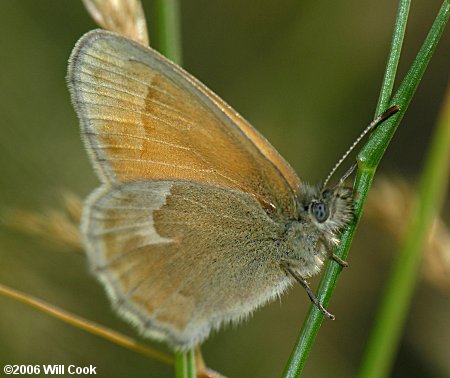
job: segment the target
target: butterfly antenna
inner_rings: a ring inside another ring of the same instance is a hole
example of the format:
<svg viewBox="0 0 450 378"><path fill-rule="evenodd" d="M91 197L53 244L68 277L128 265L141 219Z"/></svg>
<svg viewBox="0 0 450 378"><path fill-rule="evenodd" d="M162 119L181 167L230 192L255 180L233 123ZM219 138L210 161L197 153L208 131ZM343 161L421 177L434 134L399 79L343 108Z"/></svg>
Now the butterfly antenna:
<svg viewBox="0 0 450 378"><path fill-rule="evenodd" d="M391 107L385 111L380 115L373 120L364 130L360 135L352 144L349 148L336 164L331 171L325 180L323 184L322 189L324 189L333 175L340 166L348 156L365 136L377 126L384 121L390 117L398 111L399 111L399 107L395 105ZM355 162L340 180L340 184L356 169L357 165Z"/></svg>

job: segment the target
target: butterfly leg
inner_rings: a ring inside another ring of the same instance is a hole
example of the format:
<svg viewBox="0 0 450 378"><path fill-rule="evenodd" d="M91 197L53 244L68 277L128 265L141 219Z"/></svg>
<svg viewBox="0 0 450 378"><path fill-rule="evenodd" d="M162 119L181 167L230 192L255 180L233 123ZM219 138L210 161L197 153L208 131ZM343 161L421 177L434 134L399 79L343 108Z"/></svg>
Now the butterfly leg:
<svg viewBox="0 0 450 378"><path fill-rule="evenodd" d="M333 252L333 249L325 240L321 239L319 241L320 244L321 242L326 249L330 258L340 265L340 266L344 268L349 266L348 262L342 259Z"/></svg>
<svg viewBox="0 0 450 378"><path fill-rule="evenodd" d="M337 263L341 266L343 267L347 267L349 266L348 262L342 259L338 256L336 254L332 253L330 257Z"/></svg>
<svg viewBox="0 0 450 378"><path fill-rule="evenodd" d="M288 260L283 260L281 264L282 268L293 277L294 277L299 284L304 288L308 295L310 299L319 310L329 319L334 320L335 316L327 311L323 306L315 295L312 291L307 282L304 278L300 276L298 272L292 267Z"/></svg>

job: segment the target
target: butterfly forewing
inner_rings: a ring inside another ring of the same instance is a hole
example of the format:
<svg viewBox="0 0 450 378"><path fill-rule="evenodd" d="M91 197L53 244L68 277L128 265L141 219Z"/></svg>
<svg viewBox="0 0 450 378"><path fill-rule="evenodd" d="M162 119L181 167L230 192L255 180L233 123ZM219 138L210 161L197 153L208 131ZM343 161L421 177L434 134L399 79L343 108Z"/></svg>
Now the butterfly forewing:
<svg viewBox="0 0 450 378"><path fill-rule="evenodd" d="M95 166L103 181L111 183L141 180L183 180L201 183L208 183L241 190L252 194L261 202L270 204L289 214L293 214L295 210L295 194L300 183L294 171L265 139L232 109L193 77L154 51L110 32L94 31L86 35L79 41L72 54L69 67L69 79L73 101L79 117L86 145Z"/></svg>

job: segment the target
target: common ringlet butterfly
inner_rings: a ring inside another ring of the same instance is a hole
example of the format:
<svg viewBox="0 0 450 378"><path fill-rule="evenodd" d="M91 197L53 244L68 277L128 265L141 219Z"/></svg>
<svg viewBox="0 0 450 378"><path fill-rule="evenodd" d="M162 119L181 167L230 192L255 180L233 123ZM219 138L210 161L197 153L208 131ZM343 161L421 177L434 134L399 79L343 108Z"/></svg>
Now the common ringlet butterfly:
<svg viewBox="0 0 450 378"><path fill-rule="evenodd" d="M279 295L296 280L306 289L310 297L326 316L333 318L321 305L307 285L306 279L320 271L329 256L340 264L346 264L331 252L338 242L337 235L353 218L353 191L341 183L331 188L309 185L299 179L294 171L265 138L216 95L188 73L153 50L112 32L96 30L88 33L79 40L70 57L68 80L73 103L80 120L84 144L102 184L85 201L81 227L83 240L92 269L104 285L117 311L137 326L144 334L167 342L177 349L185 349L197 345L224 322L238 321Z"/></svg>

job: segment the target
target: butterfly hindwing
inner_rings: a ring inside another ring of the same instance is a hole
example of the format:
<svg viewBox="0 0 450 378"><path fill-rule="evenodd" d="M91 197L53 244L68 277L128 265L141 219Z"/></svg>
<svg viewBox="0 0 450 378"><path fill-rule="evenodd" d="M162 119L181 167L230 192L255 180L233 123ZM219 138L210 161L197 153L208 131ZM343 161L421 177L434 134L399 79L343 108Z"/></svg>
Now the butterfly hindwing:
<svg viewBox="0 0 450 378"><path fill-rule="evenodd" d="M97 273L106 286L114 304L123 315L138 325L143 333L165 340L178 347L191 347L203 339L223 322L239 319L284 290L289 283L289 279L279 267L276 244L282 237L284 228L272 220L253 197L238 190L225 189L219 186L183 182L155 181L150 183L144 182L124 183L113 189L100 188L90 196L83 218L82 229L93 270Z"/></svg>

